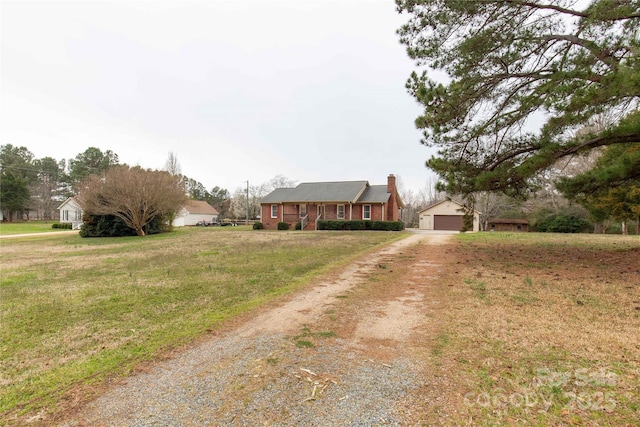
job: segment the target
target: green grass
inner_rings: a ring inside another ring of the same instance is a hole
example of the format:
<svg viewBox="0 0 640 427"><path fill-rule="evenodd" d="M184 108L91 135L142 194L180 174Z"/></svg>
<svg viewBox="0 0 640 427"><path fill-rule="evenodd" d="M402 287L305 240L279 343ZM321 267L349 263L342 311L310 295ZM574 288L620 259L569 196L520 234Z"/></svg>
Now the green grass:
<svg viewBox="0 0 640 427"><path fill-rule="evenodd" d="M19 234L40 233L63 231L69 231L62 229L56 229L52 228L53 224L59 222L51 220L43 221L38 220L38 221L7 222L0 222L0 236L3 236Z"/></svg>
<svg viewBox="0 0 640 427"><path fill-rule="evenodd" d="M84 239L76 235L56 235L3 240L1 253L0 308L0 387L2 391L0 406L3 421L44 410L55 413L66 392L74 388L90 390L103 383L108 378L126 375L141 362L150 360L162 353L188 343L220 325L224 321L279 296L304 286L310 279L383 244L402 237L403 233L353 232L312 233L251 231L248 227L237 227L232 230L213 228L191 228L165 234L143 237Z"/></svg>

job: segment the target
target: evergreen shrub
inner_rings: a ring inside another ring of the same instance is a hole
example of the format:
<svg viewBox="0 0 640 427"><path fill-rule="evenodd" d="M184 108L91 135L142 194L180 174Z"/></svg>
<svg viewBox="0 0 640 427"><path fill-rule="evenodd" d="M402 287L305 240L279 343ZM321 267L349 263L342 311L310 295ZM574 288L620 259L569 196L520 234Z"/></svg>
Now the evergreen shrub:
<svg viewBox="0 0 640 427"><path fill-rule="evenodd" d="M404 223L400 221L375 221L353 220L322 220L318 222L318 230L365 230L388 231L399 231L404 229Z"/></svg>
<svg viewBox="0 0 640 427"><path fill-rule="evenodd" d="M80 237L112 237L135 236L137 235L136 231L125 224L123 220L116 216L112 215L98 215L86 214L80 232ZM160 233L165 230L163 217L157 217L144 227L144 230L147 235Z"/></svg>
<svg viewBox="0 0 640 427"><path fill-rule="evenodd" d="M70 223L53 223L52 226L53 229L72 229L72 224Z"/></svg>
<svg viewBox="0 0 640 427"><path fill-rule="evenodd" d="M553 214L544 218L536 224L536 231L541 232L570 233L578 233L585 232L592 230L593 226L589 222L582 218L573 215L557 214Z"/></svg>

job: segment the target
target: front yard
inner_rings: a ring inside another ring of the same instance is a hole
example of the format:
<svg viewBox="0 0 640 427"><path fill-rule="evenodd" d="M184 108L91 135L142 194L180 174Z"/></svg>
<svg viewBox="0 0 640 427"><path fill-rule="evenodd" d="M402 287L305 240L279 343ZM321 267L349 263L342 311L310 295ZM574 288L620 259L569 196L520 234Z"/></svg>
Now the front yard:
<svg viewBox="0 0 640 427"><path fill-rule="evenodd" d="M84 239L74 235L3 239L1 255L2 271L0 286L1 309L0 336L1 395L0 413L4 424L24 413L35 417L40 411L57 412L80 390L84 398L109 378L125 375L138 364L185 344L216 329L226 320L303 286L313 277L346 263L355 256L402 235L395 233L316 233L252 232L248 227L202 228L179 229L172 233L145 237Z"/></svg>
<svg viewBox="0 0 640 427"><path fill-rule="evenodd" d="M420 381L425 385L404 400L409 425L633 425L640 417L640 240L634 236L479 233L451 236L451 243L438 246L422 244L383 260L358 288L347 294L311 330L330 331L332 339L348 341L355 318L368 315L377 320L379 308L396 302L404 292L425 294L424 303L410 312L425 327L413 332L403 346L424 369ZM311 279L349 263L357 257L406 234L393 232L281 232L253 231L246 227L195 227L161 235L111 239L83 239L75 235L7 239L2 241L0 376L2 425L21 425L26 420L38 420L41 414L54 415L100 393L104 384L127 375L143 363L159 359L226 326L226 321L311 283Z"/></svg>

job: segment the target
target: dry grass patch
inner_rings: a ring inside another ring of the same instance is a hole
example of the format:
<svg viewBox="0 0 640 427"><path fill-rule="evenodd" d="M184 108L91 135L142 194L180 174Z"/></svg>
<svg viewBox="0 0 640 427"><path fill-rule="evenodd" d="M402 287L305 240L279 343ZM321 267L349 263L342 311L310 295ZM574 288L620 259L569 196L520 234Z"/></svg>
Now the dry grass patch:
<svg viewBox="0 0 640 427"><path fill-rule="evenodd" d="M459 235L460 244L448 248L448 256L452 261L441 284L433 289L434 296L443 300L442 329L428 358L455 387L448 399L456 404L435 415L429 407L424 407L425 420L448 424L468 423L477 425L498 424L547 425L575 424L586 425L631 425L640 419L640 256L640 242L634 237L579 235L509 235L493 234Z"/></svg>

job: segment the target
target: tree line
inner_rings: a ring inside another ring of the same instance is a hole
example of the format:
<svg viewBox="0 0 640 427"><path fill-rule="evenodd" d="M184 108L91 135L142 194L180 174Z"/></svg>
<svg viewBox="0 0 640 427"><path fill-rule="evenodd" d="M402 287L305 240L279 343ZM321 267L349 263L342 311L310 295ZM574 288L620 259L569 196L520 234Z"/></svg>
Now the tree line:
<svg viewBox="0 0 640 427"><path fill-rule="evenodd" d="M86 189L88 185L97 186L96 177L102 176L111 168L114 181L124 180L123 174L127 173L127 179L140 183L145 177L138 167L115 168L124 165L120 164L118 155L110 150L103 151L95 147L90 147L70 160L58 160L51 157L36 158L32 152L23 146L19 147L8 144L0 146L0 204L3 220L7 221L35 219L53 220L59 217L57 207L69 197L78 195L82 183ZM177 177L182 192L186 199L206 201L220 213L219 218L240 219L254 219L260 215L260 199L277 187L295 185L294 181L279 175L265 183L248 185L244 188L238 187L232 195L227 189L218 186L208 189L201 183L181 173L181 169L177 156L170 152L164 170L171 176ZM156 175L158 179L164 185L173 185L160 175ZM92 200L94 211L100 211Z"/></svg>
<svg viewBox="0 0 640 427"><path fill-rule="evenodd" d="M74 194L74 187L87 176L93 173L100 173L111 166L119 164L118 155L109 150L103 152L97 148L91 147L84 152L69 160L58 160L51 157L35 158L34 154L23 146L19 147L9 144L0 146L0 204L4 221L11 221L17 219L53 219L58 217L57 208L62 201Z"/></svg>
<svg viewBox="0 0 640 427"><path fill-rule="evenodd" d="M0 148L0 164L2 171L0 178L0 204L5 220L22 219L58 219L57 207L68 197L78 195L78 185L92 175L103 175L107 169L120 165L117 154L91 147L68 161L49 158L36 159L27 148L4 145ZM579 225L586 221L596 226L590 230L597 232L625 232L628 215L640 205L631 199L626 202L608 196L601 199L590 196L593 206L590 210L566 197L557 189L557 183L561 178L581 176L594 173L597 164L606 164L606 160L616 152L612 150L607 152L595 151L586 156L580 156L549 168L537 178L537 188L526 200L493 191L479 191L474 193L475 208L481 212L481 229L485 229L489 218L499 217L528 219L535 230L537 224L555 219L564 221L568 218ZM254 220L260 215L260 199L276 188L296 186L297 182L279 174L265 183L249 183L230 192L217 186L209 190L201 183L182 174L181 167L176 155L170 152L164 170L172 176L178 177L182 193L186 198L205 201L218 210L221 219L241 220L247 218ZM433 177L425 181L424 187L416 190L403 188L402 176L398 176L398 189L405 206L400 217L408 227L417 227L419 222L418 212L451 194L439 188L440 181ZM113 172L113 176L126 173L135 181L141 182L135 167ZM625 194L638 190L638 186L612 188L612 194ZM159 174L158 179L162 183L166 178ZM120 177L115 180L119 182L125 181Z"/></svg>

